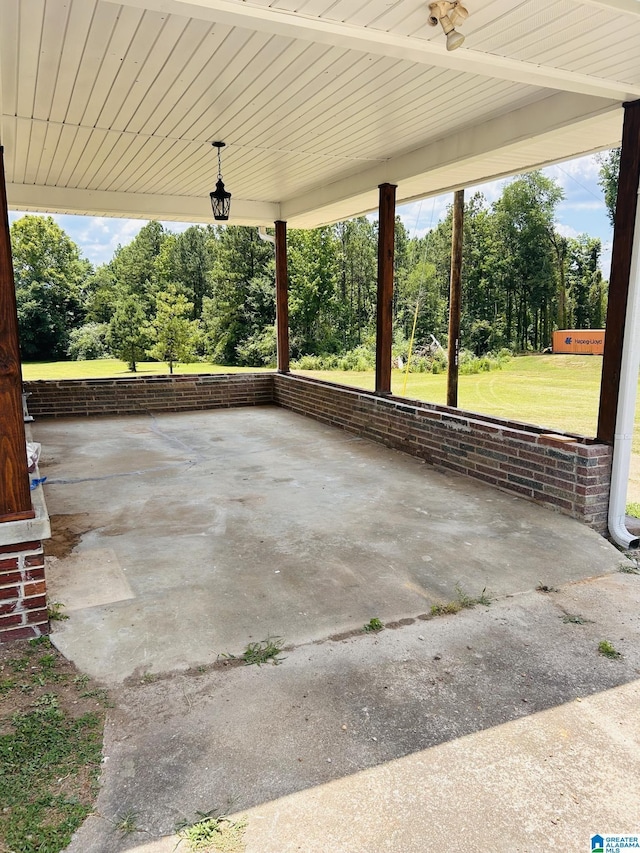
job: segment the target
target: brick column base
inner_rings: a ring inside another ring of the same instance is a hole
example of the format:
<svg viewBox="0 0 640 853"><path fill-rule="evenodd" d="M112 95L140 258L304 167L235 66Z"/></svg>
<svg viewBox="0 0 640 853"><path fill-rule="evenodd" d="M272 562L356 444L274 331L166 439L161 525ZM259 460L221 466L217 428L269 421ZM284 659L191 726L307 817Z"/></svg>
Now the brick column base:
<svg viewBox="0 0 640 853"><path fill-rule="evenodd" d="M38 637L49 633L44 566L44 555L41 539L17 544L0 546L0 642Z"/></svg>

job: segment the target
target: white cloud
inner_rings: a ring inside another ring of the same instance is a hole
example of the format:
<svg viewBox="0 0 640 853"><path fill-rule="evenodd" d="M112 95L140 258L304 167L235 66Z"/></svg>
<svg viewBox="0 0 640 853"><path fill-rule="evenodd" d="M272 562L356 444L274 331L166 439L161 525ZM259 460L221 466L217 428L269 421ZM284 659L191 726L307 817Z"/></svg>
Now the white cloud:
<svg viewBox="0 0 640 853"><path fill-rule="evenodd" d="M484 196L489 206L499 199L505 186L511 179L500 179L494 181L470 187L468 189L465 193L466 196L471 197L474 193L479 192Z"/></svg>
<svg viewBox="0 0 640 853"><path fill-rule="evenodd" d="M83 256L95 266L110 262L118 246L124 246L131 242L146 224L148 220L138 219L120 219L111 217L81 216L61 214L51 214L52 217L78 246ZM176 233L186 230L193 223L175 222L162 222L163 228ZM19 211L9 211L9 220L12 222L27 214ZM28 214L32 215L45 215L43 214Z"/></svg>
<svg viewBox="0 0 640 853"><path fill-rule="evenodd" d="M581 234L573 227L556 221L555 226L555 230L562 236L566 238L576 238Z"/></svg>
<svg viewBox="0 0 640 853"><path fill-rule="evenodd" d="M108 262L112 257L118 245L125 245L131 241L145 224L145 220L125 220L102 217L92 217L87 219L81 217L73 230L69 229L69 234L80 247L84 255L96 266Z"/></svg>
<svg viewBox="0 0 640 853"><path fill-rule="evenodd" d="M602 245L602 251L600 267L604 278L608 280L610 275L612 252L612 248L613 244L612 240L603 240Z"/></svg>
<svg viewBox="0 0 640 853"><path fill-rule="evenodd" d="M564 201L559 204L559 209L566 211L572 210L575 211L599 211L606 212L606 206L603 201L598 201L594 199L593 201Z"/></svg>
<svg viewBox="0 0 640 853"><path fill-rule="evenodd" d="M85 235L89 235L95 232L100 232L106 234L110 232L109 221L106 217L92 217L86 220L86 227L82 233Z"/></svg>
<svg viewBox="0 0 640 853"><path fill-rule="evenodd" d="M583 157L546 167L543 171L548 176L559 182L564 188L571 179L578 181L589 182L596 182L600 166L594 154Z"/></svg>

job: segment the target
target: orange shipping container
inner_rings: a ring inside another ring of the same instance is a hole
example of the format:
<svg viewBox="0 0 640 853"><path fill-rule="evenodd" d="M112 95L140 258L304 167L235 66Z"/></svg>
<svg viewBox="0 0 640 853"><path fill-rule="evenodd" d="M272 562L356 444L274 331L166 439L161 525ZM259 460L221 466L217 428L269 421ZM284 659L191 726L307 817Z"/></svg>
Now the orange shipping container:
<svg viewBox="0 0 640 853"><path fill-rule="evenodd" d="M553 353L578 354L590 354L603 355L604 347L605 330L601 329L591 330L577 330L560 330L553 332Z"/></svg>

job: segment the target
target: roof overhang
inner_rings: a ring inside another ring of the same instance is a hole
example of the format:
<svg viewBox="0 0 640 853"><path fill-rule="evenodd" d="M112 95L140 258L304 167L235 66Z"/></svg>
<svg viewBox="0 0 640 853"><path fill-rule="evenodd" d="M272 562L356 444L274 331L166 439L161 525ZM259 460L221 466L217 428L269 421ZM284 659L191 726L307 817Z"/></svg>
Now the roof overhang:
<svg viewBox="0 0 640 853"><path fill-rule="evenodd" d="M15 209L210 223L209 197L218 169L210 141L223 138L222 169L226 186L233 194L231 223L265 225L282 218L292 226L311 227L367 212L377 207L377 186L387 181L398 185L397 200L403 202L546 165L619 144L623 102L640 98L637 46L640 42L639 0L588 0L554 3L468 0L469 18L464 22L465 46L448 53L441 30L427 26L428 3L415 1L300 0L294 13L288 0L119 0L4 0L0 6L1 141L5 148L8 202Z"/></svg>

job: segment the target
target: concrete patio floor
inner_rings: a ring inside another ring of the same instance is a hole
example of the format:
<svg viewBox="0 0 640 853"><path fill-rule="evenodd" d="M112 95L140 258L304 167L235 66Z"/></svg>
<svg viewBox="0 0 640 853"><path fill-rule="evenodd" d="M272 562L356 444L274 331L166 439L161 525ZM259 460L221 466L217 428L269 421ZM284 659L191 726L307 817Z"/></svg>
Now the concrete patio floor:
<svg viewBox="0 0 640 853"><path fill-rule="evenodd" d="M48 478L45 492L54 534L47 571L50 599L62 602L70 619L56 625L55 644L84 671L111 684L141 673L155 674L213 663L220 654L240 654L249 643L276 636L295 646L361 627L374 616L386 622L428 613L432 604L455 599L457 586L473 597L485 590L494 598L526 592L540 583L552 586L616 571L621 554L599 535L573 520L452 473L444 473L407 456L275 407L184 414L38 422L33 433L43 446L42 471Z"/></svg>
<svg viewBox="0 0 640 853"><path fill-rule="evenodd" d="M81 668L107 683L114 703L106 724L101 788L94 812L75 835L67 853L166 853L189 850L174 828L211 811L242 816L246 821L245 853L429 853L433 851L537 853L548 848L588 852L593 833L640 833L640 578L617 570L633 565L601 537L570 519L276 408L167 416L37 422L33 433L43 444L43 471L55 535L47 565L51 598L65 603L69 621L54 623L53 642ZM219 653L236 653L269 634L282 636L291 647L280 666L221 668L214 663ZM457 585L473 596L486 587L494 599L490 606L427 620L431 603L453 599ZM396 630L350 633L375 616ZM596 649L607 638L623 655L608 661ZM116 828L127 814L136 830L125 835Z"/></svg>
<svg viewBox="0 0 640 853"><path fill-rule="evenodd" d="M640 638L639 633L640 577L616 573L546 594L531 592L454 615L339 641L302 646L288 653L281 665L174 674L156 681L139 680L113 692L116 707L109 713L101 791L94 812L75 836L67 853L191 853L188 845L175 834L176 825L212 811L247 820L244 853L432 853L445 850L454 853L541 853L548 850L589 853L592 834L640 834ZM624 656L612 661L598 654L598 641L607 637ZM136 831L126 835L115 828L126 814L133 815ZM583 624L564 622L565 613L580 614Z"/></svg>

